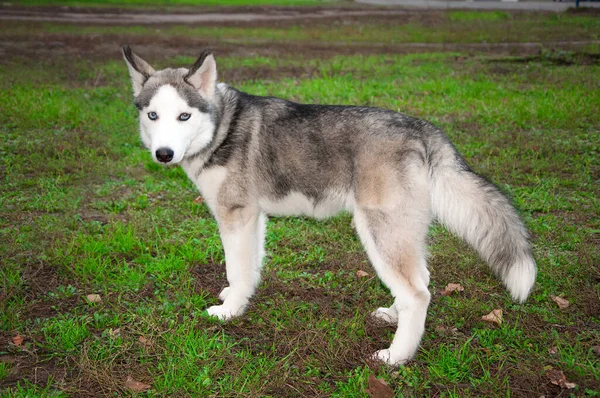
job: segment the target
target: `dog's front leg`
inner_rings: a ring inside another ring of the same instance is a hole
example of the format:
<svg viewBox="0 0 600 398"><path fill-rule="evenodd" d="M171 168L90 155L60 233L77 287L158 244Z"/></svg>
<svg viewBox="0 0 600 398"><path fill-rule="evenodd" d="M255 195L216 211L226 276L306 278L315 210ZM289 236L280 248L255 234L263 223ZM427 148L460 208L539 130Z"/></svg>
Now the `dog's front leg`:
<svg viewBox="0 0 600 398"><path fill-rule="evenodd" d="M212 306L207 309L208 314L226 320L242 314L247 306L260 280L260 270L262 262L262 254L263 250L258 243L263 241L264 225L265 219L258 209L237 207L233 209L222 210L217 218L223 247L225 252L226 270L229 287L225 289L220 296L224 301L222 305Z"/></svg>

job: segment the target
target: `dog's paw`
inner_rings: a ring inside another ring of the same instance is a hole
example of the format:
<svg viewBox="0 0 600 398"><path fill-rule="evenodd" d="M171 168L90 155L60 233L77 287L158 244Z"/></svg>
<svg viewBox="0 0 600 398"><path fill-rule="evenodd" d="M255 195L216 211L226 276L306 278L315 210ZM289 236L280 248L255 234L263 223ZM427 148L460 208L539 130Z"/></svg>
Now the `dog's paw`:
<svg viewBox="0 0 600 398"><path fill-rule="evenodd" d="M225 287L219 294L219 300L223 302L226 299L230 289L230 287Z"/></svg>
<svg viewBox="0 0 600 398"><path fill-rule="evenodd" d="M223 305L218 305L216 306L211 306L206 310L209 316L213 316L218 318L221 320L225 321L242 314L245 307L242 307L237 309L233 309L230 307Z"/></svg>
<svg viewBox="0 0 600 398"><path fill-rule="evenodd" d="M395 357L392 352L388 349L378 350L372 357L372 360L376 361L381 362L389 366L399 366L404 364L408 362L408 360Z"/></svg>
<svg viewBox="0 0 600 398"><path fill-rule="evenodd" d="M380 307L371 313L372 317L383 321L392 324L397 324L398 320L397 313L395 309L391 308Z"/></svg>

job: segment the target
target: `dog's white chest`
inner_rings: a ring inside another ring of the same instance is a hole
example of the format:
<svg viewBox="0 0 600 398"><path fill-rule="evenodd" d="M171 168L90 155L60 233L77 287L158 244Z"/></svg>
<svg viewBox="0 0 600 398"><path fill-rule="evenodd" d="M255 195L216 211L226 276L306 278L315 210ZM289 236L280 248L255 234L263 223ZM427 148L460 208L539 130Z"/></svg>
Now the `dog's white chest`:
<svg viewBox="0 0 600 398"><path fill-rule="evenodd" d="M202 171L197 178L193 179L208 206L212 209L216 207L219 192L227 176L227 168L219 166Z"/></svg>

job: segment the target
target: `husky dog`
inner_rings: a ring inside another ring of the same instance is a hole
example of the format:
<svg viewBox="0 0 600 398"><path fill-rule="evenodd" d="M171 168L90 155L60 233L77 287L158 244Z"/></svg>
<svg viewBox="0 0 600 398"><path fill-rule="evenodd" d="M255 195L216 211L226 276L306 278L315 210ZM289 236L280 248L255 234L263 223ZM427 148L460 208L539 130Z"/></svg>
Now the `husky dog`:
<svg viewBox="0 0 600 398"><path fill-rule="evenodd" d="M372 315L398 325L391 347L376 352L374 358L392 365L403 364L414 356L423 333L430 294L428 290L429 274L426 263L426 234L434 217L473 246L518 302L525 301L535 283L536 269L526 229L510 202L494 185L472 171L443 132L428 122L388 110L368 107L308 105L271 97L252 96L217 81L216 63L212 54L206 50L190 68L155 70L125 45L122 50L133 84L134 102L139 111L141 138L156 162L168 165L180 165L199 189L217 222L225 254L228 285L218 296L223 303L207 309L208 314L225 320L241 315L258 285L263 262L266 215L304 215L322 218L344 211L352 212L357 233L379 278L390 290L395 300L390 307L376 309Z"/></svg>

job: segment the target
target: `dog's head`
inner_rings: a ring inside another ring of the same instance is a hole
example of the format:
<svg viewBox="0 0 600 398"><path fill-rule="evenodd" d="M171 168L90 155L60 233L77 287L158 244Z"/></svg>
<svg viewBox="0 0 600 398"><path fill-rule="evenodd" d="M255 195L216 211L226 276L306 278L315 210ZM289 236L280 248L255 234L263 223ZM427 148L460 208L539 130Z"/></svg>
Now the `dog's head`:
<svg viewBox="0 0 600 398"><path fill-rule="evenodd" d="M208 51L204 51L191 68L167 69L156 71L145 61L134 53L129 46L125 45L121 48L129 70L133 86L134 102L139 111L141 137L144 144L151 152L153 159L157 162L165 164L177 164L185 157L198 153L211 142L215 130L214 109L217 74L214 56Z"/></svg>

